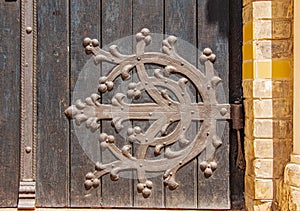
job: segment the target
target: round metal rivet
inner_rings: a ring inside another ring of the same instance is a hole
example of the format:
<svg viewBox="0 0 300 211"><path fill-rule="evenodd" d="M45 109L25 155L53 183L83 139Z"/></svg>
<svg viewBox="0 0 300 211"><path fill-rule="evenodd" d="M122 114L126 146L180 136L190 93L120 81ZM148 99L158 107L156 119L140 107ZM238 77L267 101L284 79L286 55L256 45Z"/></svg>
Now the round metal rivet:
<svg viewBox="0 0 300 211"><path fill-rule="evenodd" d="M191 114L194 114L194 111L191 111Z"/></svg>
<svg viewBox="0 0 300 211"><path fill-rule="evenodd" d="M152 116L152 113L150 111L149 116Z"/></svg>
<svg viewBox="0 0 300 211"><path fill-rule="evenodd" d="M220 113L223 117L227 112L227 109L225 108L221 108Z"/></svg>
<svg viewBox="0 0 300 211"><path fill-rule="evenodd" d="M30 153L32 149L31 147L27 146L25 149L26 153Z"/></svg>
<svg viewBox="0 0 300 211"><path fill-rule="evenodd" d="M142 59L139 57L137 57L137 60L140 61Z"/></svg>
<svg viewBox="0 0 300 211"><path fill-rule="evenodd" d="M33 29L31 28L33 27L26 27L26 33L29 34L31 33Z"/></svg>

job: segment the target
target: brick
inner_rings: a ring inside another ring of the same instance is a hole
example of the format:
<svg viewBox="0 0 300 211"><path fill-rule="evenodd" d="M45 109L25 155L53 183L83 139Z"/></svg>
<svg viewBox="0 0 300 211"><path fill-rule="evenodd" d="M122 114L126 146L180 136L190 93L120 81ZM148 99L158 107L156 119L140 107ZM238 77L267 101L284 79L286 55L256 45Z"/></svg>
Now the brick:
<svg viewBox="0 0 300 211"><path fill-rule="evenodd" d="M273 158L273 150L274 152L273 145L273 140L271 139L257 139L253 141L253 147L254 157L257 158Z"/></svg>
<svg viewBox="0 0 300 211"><path fill-rule="evenodd" d="M293 44L292 39L282 39L280 40L272 40L271 50L272 54L272 58L292 58L293 48Z"/></svg>
<svg viewBox="0 0 300 211"><path fill-rule="evenodd" d="M254 206L254 211L273 211L272 207L272 203L274 203L270 200L263 200L261 201L257 201Z"/></svg>
<svg viewBox="0 0 300 211"><path fill-rule="evenodd" d="M294 164L290 163L286 166L285 170L284 179L285 181L288 185L300 188L300 164Z"/></svg>
<svg viewBox="0 0 300 211"><path fill-rule="evenodd" d="M247 137L245 137L244 144L245 152L245 156L251 159L263 158L268 159L281 159L285 161L289 160L290 155L292 152L292 139L256 139L252 140Z"/></svg>
<svg viewBox="0 0 300 211"><path fill-rule="evenodd" d="M255 160L250 160L246 163L248 164L246 167L246 174L249 175L250 175L256 178L271 179L273 178L273 168L274 170L273 163L273 159L253 159Z"/></svg>
<svg viewBox="0 0 300 211"><path fill-rule="evenodd" d="M253 79L244 79L242 83L243 90L243 94L244 98L248 99L252 99L253 97Z"/></svg>
<svg viewBox="0 0 300 211"><path fill-rule="evenodd" d="M243 24L249 23L249 22L253 21L253 9L252 4L250 4L246 5L244 8L243 6L242 14L243 20Z"/></svg>
<svg viewBox="0 0 300 211"><path fill-rule="evenodd" d="M252 3L253 7L253 19L272 18L272 2L270 1L257 1Z"/></svg>
<svg viewBox="0 0 300 211"><path fill-rule="evenodd" d="M276 19L293 18L293 1L291 0L277 0L272 2L272 18Z"/></svg>
<svg viewBox="0 0 300 211"><path fill-rule="evenodd" d="M251 3L253 1L251 0L243 0L243 6L245 6Z"/></svg>
<svg viewBox="0 0 300 211"><path fill-rule="evenodd" d="M253 134L253 126L254 128L253 123L253 119L246 118L245 121L245 127L244 132L246 137L250 139L253 139L254 135Z"/></svg>
<svg viewBox="0 0 300 211"><path fill-rule="evenodd" d="M291 20L274 20L272 23L272 38L277 39L286 39L291 37L292 29L292 24Z"/></svg>
<svg viewBox="0 0 300 211"><path fill-rule="evenodd" d="M244 97L249 99L254 98L260 98L258 99L265 98L269 98L276 97L276 95L280 96L284 95L287 97L287 95L286 94L289 92L285 90L290 87L290 80L287 84L287 80L283 81L275 81L271 79L254 79L256 80L250 79L244 79L243 82L243 87ZM272 87L273 89L273 85L275 89L273 94L273 92Z"/></svg>
<svg viewBox="0 0 300 211"><path fill-rule="evenodd" d="M292 58L293 46L293 44L292 39L282 39L278 40L256 40L251 43L246 45L249 46L253 47L253 51L252 53L253 59L260 61L260 60L273 59L288 59ZM246 49L248 50L247 52L250 50Z"/></svg>
<svg viewBox="0 0 300 211"><path fill-rule="evenodd" d="M258 40L253 42L254 54L253 59L260 60L271 59L272 57L272 50L273 52L272 45L272 41L270 40Z"/></svg>
<svg viewBox="0 0 300 211"><path fill-rule="evenodd" d="M274 139L273 144L273 157L276 158L280 158L284 160L288 160L293 149L293 143L292 139L285 138L283 139Z"/></svg>
<svg viewBox="0 0 300 211"><path fill-rule="evenodd" d="M248 118L253 119L254 115L253 110L253 100L251 99L246 99L245 98L244 103L245 117Z"/></svg>
<svg viewBox="0 0 300 211"><path fill-rule="evenodd" d="M253 82L253 97L256 98L272 98L273 90L272 91L272 86L273 84L271 79L255 79Z"/></svg>
<svg viewBox="0 0 300 211"><path fill-rule="evenodd" d="M272 20L258 20L253 22L253 39L271 39L272 37Z"/></svg>
<svg viewBox="0 0 300 211"><path fill-rule="evenodd" d="M253 127L254 129L253 133L254 137L259 138L291 138L292 136L292 129L293 129L291 120L281 120L263 119L254 119Z"/></svg>
<svg viewBox="0 0 300 211"><path fill-rule="evenodd" d="M273 180L271 179L257 179L247 175L245 177L245 193L254 199L263 200L272 200L273 198Z"/></svg>
<svg viewBox="0 0 300 211"><path fill-rule="evenodd" d="M292 138L293 131L293 127L292 120L290 119L286 120L274 120L273 123L273 138L290 139Z"/></svg>
<svg viewBox="0 0 300 211"><path fill-rule="evenodd" d="M294 211L299 211L300 209L300 188L290 187L290 196L289 200L290 198L289 205L289 210Z"/></svg>
<svg viewBox="0 0 300 211"><path fill-rule="evenodd" d="M275 158L273 161L274 166L273 173L273 178L275 179L279 179L284 177L285 168L287 164L289 161L289 159L287 158Z"/></svg>
<svg viewBox="0 0 300 211"><path fill-rule="evenodd" d="M254 132L253 130L254 136L254 137L261 138L272 138L273 136L273 120L269 119L254 119L254 125L253 123Z"/></svg>
<svg viewBox="0 0 300 211"><path fill-rule="evenodd" d="M248 115L248 118L292 118L292 114L293 110L291 98L273 98L275 99L271 99L249 100L244 100L245 110Z"/></svg>
<svg viewBox="0 0 300 211"><path fill-rule="evenodd" d="M288 98L293 96L292 91L293 93L293 89L292 80L288 79L284 79L286 80L273 80L272 83L272 97L275 98Z"/></svg>
<svg viewBox="0 0 300 211"><path fill-rule="evenodd" d="M253 105L253 113L255 118L272 118L273 116L273 100L271 99L263 99L261 100L254 100Z"/></svg>
<svg viewBox="0 0 300 211"><path fill-rule="evenodd" d="M272 105L273 115L272 113L273 118L292 118L293 110L292 99L290 98L276 98L272 100Z"/></svg>

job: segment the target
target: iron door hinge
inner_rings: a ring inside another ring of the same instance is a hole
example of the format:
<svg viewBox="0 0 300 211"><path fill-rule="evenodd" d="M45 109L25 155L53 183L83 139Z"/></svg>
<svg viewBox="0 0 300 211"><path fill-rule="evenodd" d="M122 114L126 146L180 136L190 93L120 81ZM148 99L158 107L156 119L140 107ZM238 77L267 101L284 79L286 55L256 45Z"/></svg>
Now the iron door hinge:
<svg viewBox="0 0 300 211"><path fill-rule="evenodd" d="M236 165L239 169L244 170L245 168L245 159L243 153L242 145L241 140L241 135L240 131L244 128L244 108L242 102L243 101L236 101L232 104L231 105L231 112L232 128L234 131L235 129L237 134L238 148L238 152L236 161Z"/></svg>

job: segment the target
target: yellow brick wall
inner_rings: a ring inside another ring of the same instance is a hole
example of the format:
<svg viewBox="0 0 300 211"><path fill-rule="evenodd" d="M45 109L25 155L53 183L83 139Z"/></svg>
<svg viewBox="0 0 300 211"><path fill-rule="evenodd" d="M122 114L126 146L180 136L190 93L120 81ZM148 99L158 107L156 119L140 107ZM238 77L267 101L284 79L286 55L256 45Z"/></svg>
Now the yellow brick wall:
<svg viewBox="0 0 300 211"><path fill-rule="evenodd" d="M289 160L290 155L292 151L292 133L293 129L292 122L293 109L292 102L293 93L292 93L293 39L293 0L270 0L266 1L244 0L243 3L243 85L245 101L245 152L246 162L245 185L245 199L247 210L269 210L280 209L280 205L282 197L282 188L284 173L284 169Z"/></svg>

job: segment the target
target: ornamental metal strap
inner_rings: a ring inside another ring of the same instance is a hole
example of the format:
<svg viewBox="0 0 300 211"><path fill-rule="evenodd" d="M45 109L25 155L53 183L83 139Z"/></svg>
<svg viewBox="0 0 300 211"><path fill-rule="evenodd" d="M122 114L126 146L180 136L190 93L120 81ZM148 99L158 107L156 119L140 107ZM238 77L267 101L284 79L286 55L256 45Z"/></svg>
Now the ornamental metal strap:
<svg viewBox="0 0 300 211"><path fill-rule="evenodd" d="M20 170L19 199L18 204L19 209L35 209L35 164L36 124L36 69L37 47L36 4L36 0L22 0L21 3L21 132L20 155L21 153Z"/></svg>
<svg viewBox="0 0 300 211"><path fill-rule="evenodd" d="M200 164L200 168L203 172L206 178L210 177L217 168L215 153L216 149L223 143L217 133L217 120L230 119L230 104L218 104L216 96L216 88L221 80L215 73L213 63L216 57L209 48L205 48L199 60L205 66L205 72L201 71L178 55L175 49L176 37L170 36L162 41L162 52L145 52L145 48L151 43L150 31L144 27L136 36L136 53L132 55L124 55L119 52L116 45L111 46L108 52L99 48L99 42L95 39L85 38L83 44L87 54L92 54L96 62L109 62L117 65L105 76L100 77L98 87L100 93L113 91L115 85L114 81L120 76L124 81L129 79L133 70L138 74L139 82L130 82L125 93L116 93L111 100L111 104L100 104L100 94L94 93L83 102L79 99L65 111L67 117L75 119L77 124L84 124L92 131L96 131L100 126L100 120L111 120L116 131L127 130L127 140L117 140L113 135L104 132L100 134L101 149L110 151L115 157L115 161L108 163L95 162L95 171L86 174L85 189L97 188L100 184L99 178L106 174L110 174L110 178L114 181L119 179L119 173L123 171L135 170L137 175L137 191L146 198L150 196L153 185L151 181L147 176L147 172L163 172L163 182L172 191L180 185L175 181L176 173L180 168L193 159L206 149L206 159ZM126 128L123 123L127 120L139 120L150 121L151 125L145 129L136 126ZM188 83L192 84L200 94L202 101L198 103L192 101L187 88ZM192 121L197 121L201 123L193 140L187 139L187 132L191 126ZM130 98L139 99L145 91L152 99L154 103L130 103ZM147 64L158 65L149 75L146 66ZM146 156L147 151L151 146L154 150L152 157ZM179 74L181 78L173 80L172 74ZM171 146L178 143L179 149L175 150ZM173 123L176 123L172 131L168 130ZM120 147L116 142L127 143ZM138 146L133 151L132 142Z"/></svg>

